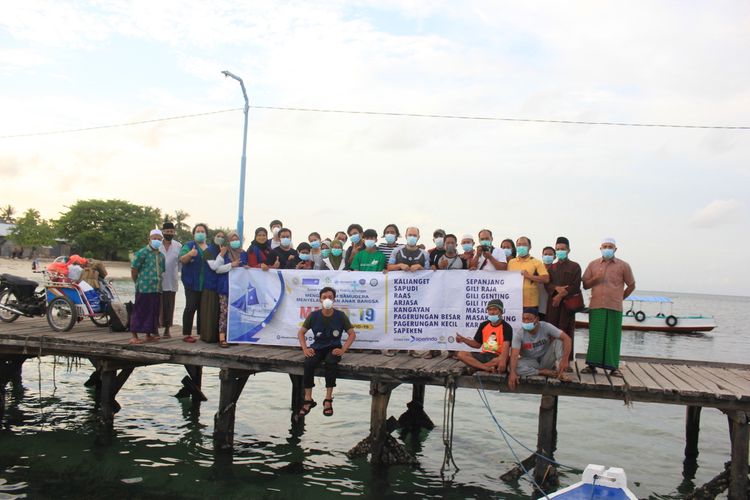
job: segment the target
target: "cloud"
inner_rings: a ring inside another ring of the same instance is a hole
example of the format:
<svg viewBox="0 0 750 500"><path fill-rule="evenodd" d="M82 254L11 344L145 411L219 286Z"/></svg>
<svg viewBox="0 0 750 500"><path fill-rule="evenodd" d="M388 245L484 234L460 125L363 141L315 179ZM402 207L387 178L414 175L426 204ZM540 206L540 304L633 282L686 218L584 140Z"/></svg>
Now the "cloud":
<svg viewBox="0 0 750 500"><path fill-rule="evenodd" d="M6 70L9 68L26 68L43 65L49 63L50 59L36 51L27 49L17 48L8 48L4 49L0 49L0 68Z"/></svg>
<svg viewBox="0 0 750 500"><path fill-rule="evenodd" d="M726 199L724 200L715 200L695 212L693 216L693 225L697 227L706 228L711 228L726 224L730 224L736 222L741 218L744 207L743 203L735 199Z"/></svg>

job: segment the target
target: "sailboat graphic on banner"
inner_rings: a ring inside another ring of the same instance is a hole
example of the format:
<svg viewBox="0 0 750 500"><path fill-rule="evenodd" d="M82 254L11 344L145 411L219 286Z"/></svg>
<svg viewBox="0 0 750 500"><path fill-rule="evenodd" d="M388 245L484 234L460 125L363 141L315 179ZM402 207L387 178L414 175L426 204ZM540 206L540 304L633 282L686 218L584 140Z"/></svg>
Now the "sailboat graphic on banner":
<svg viewBox="0 0 750 500"><path fill-rule="evenodd" d="M269 287L267 282L259 290L250 279L239 290L235 289L230 290L230 312L229 316L230 328L230 341L239 342L257 342L259 333L273 318L285 294L285 285L283 276L280 271L275 271L278 278L278 289L275 285Z"/></svg>

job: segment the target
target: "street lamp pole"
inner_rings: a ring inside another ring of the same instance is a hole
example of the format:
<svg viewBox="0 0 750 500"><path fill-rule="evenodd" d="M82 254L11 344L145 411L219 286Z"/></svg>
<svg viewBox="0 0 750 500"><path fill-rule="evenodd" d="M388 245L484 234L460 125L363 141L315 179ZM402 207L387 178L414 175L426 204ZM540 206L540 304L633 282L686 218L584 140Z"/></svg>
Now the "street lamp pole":
<svg viewBox="0 0 750 500"><path fill-rule="evenodd" d="M244 221L244 204L245 186L246 164L246 150L247 142L248 120L249 105L247 93L242 79L229 71L222 71L225 77L229 77L238 81L241 87L244 99L244 128L240 176L239 199L237 226L237 231L241 241L243 241Z"/></svg>

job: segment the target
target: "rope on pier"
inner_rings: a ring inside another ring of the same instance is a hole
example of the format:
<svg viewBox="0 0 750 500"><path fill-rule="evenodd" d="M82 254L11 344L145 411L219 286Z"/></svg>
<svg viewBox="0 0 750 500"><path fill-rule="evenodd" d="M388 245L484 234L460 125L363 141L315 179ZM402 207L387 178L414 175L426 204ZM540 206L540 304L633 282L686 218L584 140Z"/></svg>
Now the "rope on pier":
<svg viewBox="0 0 750 500"><path fill-rule="evenodd" d="M441 478L443 478L446 470L453 467L453 476L460 470L455 461L452 454L454 423L454 417L456 390L456 382L454 376L449 376L446 381L445 388L442 434L443 443L445 448L443 462L440 470Z"/></svg>

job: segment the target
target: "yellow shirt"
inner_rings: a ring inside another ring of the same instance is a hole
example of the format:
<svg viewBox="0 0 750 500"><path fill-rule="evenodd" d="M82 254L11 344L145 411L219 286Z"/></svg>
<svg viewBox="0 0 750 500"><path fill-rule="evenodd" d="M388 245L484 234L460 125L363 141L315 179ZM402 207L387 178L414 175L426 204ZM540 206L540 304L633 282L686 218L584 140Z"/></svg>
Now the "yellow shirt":
<svg viewBox="0 0 750 500"><path fill-rule="evenodd" d="M543 262L531 256L522 257L518 257L510 260L507 267L507 271L521 271L525 270L531 275L547 276L548 272ZM537 283L524 277L523 286L523 307L539 307L539 291Z"/></svg>

